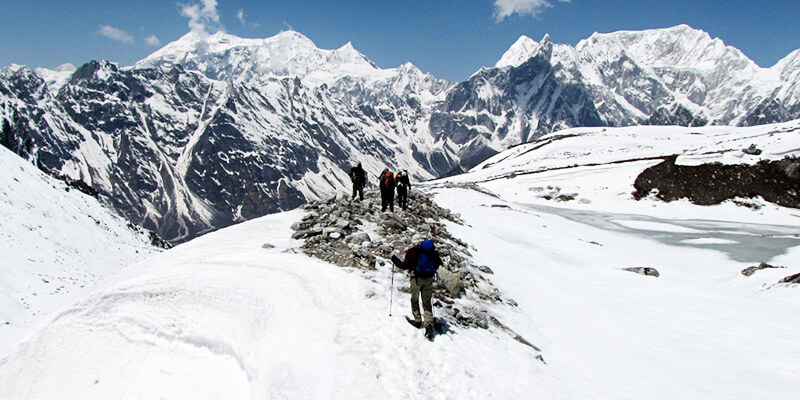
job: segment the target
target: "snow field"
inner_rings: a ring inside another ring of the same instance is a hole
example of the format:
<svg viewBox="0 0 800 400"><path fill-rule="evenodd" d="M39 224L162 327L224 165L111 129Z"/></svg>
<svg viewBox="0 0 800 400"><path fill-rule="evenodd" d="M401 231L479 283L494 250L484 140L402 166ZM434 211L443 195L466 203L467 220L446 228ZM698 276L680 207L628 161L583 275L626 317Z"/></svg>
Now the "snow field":
<svg viewBox="0 0 800 400"><path fill-rule="evenodd" d="M765 293L740 284L742 263L733 262L720 252L691 248L677 248L627 234L617 234L567 220L552 214L532 213L510 202L511 209L488 206L503 201L474 192L452 189L439 191L437 202L460 213L473 228L452 225L448 228L467 242L477 245L476 261L494 268L493 282L519 303L519 310L498 309L509 326L541 347L548 363L543 381L552 391L547 396L570 398L624 399L715 398L793 398L791 386L797 385L800 347L795 333L800 325L792 316L800 298L795 289ZM657 268L662 277L647 277L619 270L637 265ZM784 276L800 270L796 263L791 270L781 270ZM765 279L757 274L749 279Z"/></svg>
<svg viewBox="0 0 800 400"><path fill-rule="evenodd" d="M167 397L200 398L503 398L530 394L530 388L513 384L516 378L496 366L513 360L518 370L534 373L543 368L533 352L504 335L485 331L455 329L431 343L403 320L408 311L408 295L398 290L409 282L399 273L395 276L393 317L388 317L390 276L389 263L372 276L363 276L364 272L341 268L285 250L300 243L290 239L290 224L301 217L299 210L243 223L202 237L123 270L94 293L55 315L53 322L14 349L0 363L0 398L148 398ZM266 242L276 246L271 249L261 248Z"/></svg>
<svg viewBox="0 0 800 400"><path fill-rule="evenodd" d="M49 313L74 300L77 294L126 265L143 258L156 251L144 232L136 232L128 227L128 223L105 208L95 199L67 186L62 182L45 175L30 164L5 148L0 146L0 212L1 227L0 232L0 353L4 352L27 333Z"/></svg>

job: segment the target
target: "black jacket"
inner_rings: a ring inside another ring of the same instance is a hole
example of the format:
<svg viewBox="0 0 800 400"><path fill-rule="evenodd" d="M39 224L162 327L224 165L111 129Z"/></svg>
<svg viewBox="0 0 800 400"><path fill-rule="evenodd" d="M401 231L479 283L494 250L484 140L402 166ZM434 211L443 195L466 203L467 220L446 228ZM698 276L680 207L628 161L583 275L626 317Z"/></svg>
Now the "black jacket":
<svg viewBox="0 0 800 400"><path fill-rule="evenodd" d="M397 187L397 192L400 193L407 193L410 188L410 184L409 179L407 175L401 175L398 177L396 177Z"/></svg>
<svg viewBox="0 0 800 400"><path fill-rule="evenodd" d="M361 166L351 167L350 178L354 185L359 186L364 186L366 182L366 177L364 169Z"/></svg>

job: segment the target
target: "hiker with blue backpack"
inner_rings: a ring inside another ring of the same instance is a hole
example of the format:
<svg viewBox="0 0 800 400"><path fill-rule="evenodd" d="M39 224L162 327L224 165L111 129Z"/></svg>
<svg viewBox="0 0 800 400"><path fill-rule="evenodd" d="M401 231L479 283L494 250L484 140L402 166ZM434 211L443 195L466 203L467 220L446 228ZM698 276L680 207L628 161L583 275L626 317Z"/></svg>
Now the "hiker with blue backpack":
<svg viewBox="0 0 800 400"><path fill-rule="evenodd" d="M410 271L411 295L411 306L413 319L407 317L408 322L419 329L423 327L423 320L420 314L419 298L421 293L425 333L426 338L433 341L434 333L434 319L432 306L433 284L438 269L442 264L441 257L435 247L433 240L424 240L417 245L407 250L404 261L400 262L399 258L393 256L392 261L400 268Z"/></svg>

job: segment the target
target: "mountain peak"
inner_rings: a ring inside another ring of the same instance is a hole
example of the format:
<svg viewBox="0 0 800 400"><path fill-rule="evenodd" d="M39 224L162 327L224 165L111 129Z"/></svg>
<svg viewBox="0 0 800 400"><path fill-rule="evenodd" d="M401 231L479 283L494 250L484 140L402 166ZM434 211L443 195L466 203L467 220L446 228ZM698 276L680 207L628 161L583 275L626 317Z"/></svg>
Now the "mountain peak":
<svg viewBox="0 0 800 400"><path fill-rule="evenodd" d="M671 27L638 31L619 31L608 33L595 33L587 39L580 41L576 47L579 52L587 51L598 57L616 57L623 52L634 59L643 66L654 67L689 68L707 70L713 70L719 67L721 62L730 63L740 70L757 68L756 64L737 49L727 45L718 38L712 38L708 33L685 24Z"/></svg>
<svg viewBox="0 0 800 400"><path fill-rule="evenodd" d="M529 59L542 52L551 53L553 44L549 34L545 34L539 43L527 36L523 35L505 52L495 66L497 68L501 68L509 66L517 67Z"/></svg>

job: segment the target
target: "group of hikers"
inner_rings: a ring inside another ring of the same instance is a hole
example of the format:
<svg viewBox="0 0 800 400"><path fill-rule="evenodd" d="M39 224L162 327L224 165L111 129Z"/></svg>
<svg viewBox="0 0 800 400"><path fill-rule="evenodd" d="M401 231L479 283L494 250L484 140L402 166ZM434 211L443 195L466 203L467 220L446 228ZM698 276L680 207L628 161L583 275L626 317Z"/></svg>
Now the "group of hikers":
<svg viewBox="0 0 800 400"><path fill-rule="evenodd" d="M438 275L437 270L442 264L441 258L435 247L433 240L423 240L418 244L408 249L405 254L404 261L393 255L391 260L395 266L409 272L410 284L412 318L406 318L410 324L419 329L424 327L426 339L433 340L434 336L434 320L432 302L434 278ZM384 212L388 208L393 214L395 191L397 192L398 205L405 210L408 203L408 197L411 187L407 170L394 174L386 167L379 176L379 187L381 195L381 211ZM350 177L353 186L352 199L363 200L363 193L366 182L366 174L360 162L357 166L351 168ZM420 296L422 301L422 314L420 310Z"/></svg>
<svg viewBox="0 0 800 400"><path fill-rule="evenodd" d="M379 176L379 186L381 197L381 211L384 212L388 208L390 212L394 212L394 206L395 190L397 193L397 198L398 206L405 210L408 203L408 197L411 187L408 175L408 171L404 170L395 174L385 168ZM352 199L358 197L359 201L363 200L363 193L366 182L366 174L360 162L358 165L351 168L350 177L353 189L352 195Z"/></svg>

